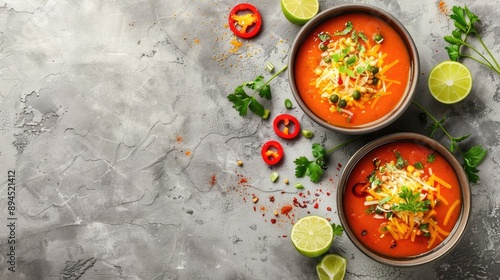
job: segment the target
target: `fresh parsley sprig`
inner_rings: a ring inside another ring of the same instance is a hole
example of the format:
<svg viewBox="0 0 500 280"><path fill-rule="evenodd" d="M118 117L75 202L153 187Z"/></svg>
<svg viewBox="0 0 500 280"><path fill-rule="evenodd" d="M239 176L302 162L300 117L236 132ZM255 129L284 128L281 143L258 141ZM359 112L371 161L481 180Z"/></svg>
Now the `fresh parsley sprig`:
<svg viewBox="0 0 500 280"><path fill-rule="evenodd" d="M404 211L412 212L416 213L420 212L424 212L428 210L429 202L428 200L424 201L420 200L420 193L416 192L415 193L409 188L405 186L402 186L401 191L398 195L406 202L396 204L392 206L392 210L397 212Z"/></svg>
<svg viewBox="0 0 500 280"><path fill-rule="evenodd" d="M306 156L302 156L298 158L293 162L296 164L295 173L296 178L302 178L308 176L311 182L315 183L319 182L323 173L327 168L325 156L353 142L361 136L357 136L340 144L329 150L326 150L324 146L318 143L314 143L312 146L312 154L314 158L313 160L309 160Z"/></svg>
<svg viewBox="0 0 500 280"><path fill-rule="evenodd" d="M342 235L344 231L344 229L341 224L337 225L335 223L331 223L331 224L333 231L333 235L336 236L340 236L338 237L342 236Z"/></svg>
<svg viewBox="0 0 500 280"><path fill-rule="evenodd" d="M227 97L229 101L233 103L233 107L238 111L240 116L246 116L248 112L248 109L265 120L269 117L270 111L263 106L255 97L257 93L259 96L268 100L272 100L271 88L269 84L274 78L287 69L287 65L286 65L266 81L264 83L264 77L260 75L252 81L243 83L235 88L234 93L228 95ZM250 96L245 91L244 87L247 87L255 92Z"/></svg>
<svg viewBox="0 0 500 280"><path fill-rule="evenodd" d="M463 167L471 183L477 183L480 179L477 173L479 172L478 168L479 164L483 161L487 154L487 151L480 145L474 146L465 152L461 149L458 143L468 138L470 134L458 137L454 137L448 132L444 126L445 116L439 120L435 118L432 114L421 105L415 101L412 101L413 104L418 107L428 116L432 119L433 123L429 128L431 132L429 137L433 137L435 133L438 129L442 130L447 137L449 138L450 142L449 151L453 153L457 152L462 155L463 163Z"/></svg>
<svg viewBox="0 0 500 280"><path fill-rule="evenodd" d="M472 59L488 67L500 75L500 65L490 51L483 41L481 36L474 26L476 22L480 21L479 17L470 11L465 4L464 8L455 5L452 9L452 13L450 17L454 22L456 29L452 31L452 34L444 37L444 40L450 44L449 46L445 47L451 60L458 61L460 57ZM474 35L487 53L489 57L486 56L474 46L467 42L467 40L470 35ZM479 56L473 56L472 54L468 54L462 51L462 47L466 47L468 48Z"/></svg>

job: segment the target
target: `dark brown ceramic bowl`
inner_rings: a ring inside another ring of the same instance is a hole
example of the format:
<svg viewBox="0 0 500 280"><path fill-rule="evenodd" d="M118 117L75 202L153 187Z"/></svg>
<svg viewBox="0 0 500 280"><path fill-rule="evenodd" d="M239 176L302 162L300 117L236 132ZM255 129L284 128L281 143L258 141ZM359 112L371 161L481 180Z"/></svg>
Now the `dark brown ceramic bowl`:
<svg viewBox="0 0 500 280"><path fill-rule="evenodd" d="M292 93L296 101L307 116L317 123L331 130L346 134L363 134L376 131L390 124L402 115L404 111L408 108L414 95L419 76L419 58L417 50L411 36L402 24L393 16L387 12L379 8L365 4L346 4L332 7L320 13L304 25L296 37L290 49L288 75ZM409 80L403 95L392 111L379 119L366 124L353 127L349 127L334 125L317 116L306 104L303 100L296 85L295 72L296 74L296 57L300 47L303 42L317 26L332 18L351 13L365 13L383 20L393 27L403 40L405 44L400 48L407 48L410 58L410 69L408 69L408 74Z"/></svg>
<svg viewBox="0 0 500 280"><path fill-rule="evenodd" d="M337 208L341 222L347 235L354 244L358 248L365 254L371 258L381 263L394 266L405 267L420 265L431 262L442 257L453 249L458 243L465 231L469 218L471 207L471 194L468 179L461 165L457 160L446 148L436 141L426 136L413 133L396 133L379 138L369 143L364 146L353 155L346 165L342 173L338 187L337 196ZM431 149L436 154L441 154L451 165L455 171L460 185L462 196L462 200L460 214L454 227L448 236L436 247L427 252L418 255L401 258L394 258L383 255L373 251L365 246L355 235L351 229L348 222L348 213L345 212L344 197L347 190L352 190L352 186L346 186L352 171L361 159L370 152L378 147L391 143L405 141L421 144Z"/></svg>

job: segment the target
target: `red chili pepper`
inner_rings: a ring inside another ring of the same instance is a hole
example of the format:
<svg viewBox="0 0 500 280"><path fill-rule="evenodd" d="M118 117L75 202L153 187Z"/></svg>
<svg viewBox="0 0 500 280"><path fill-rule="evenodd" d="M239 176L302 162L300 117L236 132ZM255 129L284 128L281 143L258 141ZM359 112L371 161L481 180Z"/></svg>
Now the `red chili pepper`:
<svg viewBox="0 0 500 280"><path fill-rule="evenodd" d="M284 154L283 149L280 143L276 141L272 140L270 140L264 144L261 151L261 155L264 161L269 165L274 165L278 163L282 158Z"/></svg>
<svg viewBox="0 0 500 280"><path fill-rule="evenodd" d="M246 3L242 3L235 6L231 11L228 19L230 28L233 33L239 37L247 39L254 37L260 30L262 23L262 19L260 13L253 5ZM250 14L244 11L250 11ZM247 28L251 28L248 31Z"/></svg>
<svg viewBox="0 0 500 280"><path fill-rule="evenodd" d="M274 120L273 125L275 132L279 137L286 139L292 139L296 137L299 133L300 129L300 125L298 121L294 116L287 114L282 114L277 116ZM290 121L293 125L293 129L290 133ZM284 126L284 130L280 130L281 122Z"/></svg>

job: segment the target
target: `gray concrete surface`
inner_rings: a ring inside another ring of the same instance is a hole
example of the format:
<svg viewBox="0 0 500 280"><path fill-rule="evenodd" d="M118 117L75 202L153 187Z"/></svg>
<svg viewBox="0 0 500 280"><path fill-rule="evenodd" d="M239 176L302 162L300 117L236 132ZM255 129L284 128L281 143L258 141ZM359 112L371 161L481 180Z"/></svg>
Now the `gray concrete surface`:
<svg viewBox="0 0 500 280"><path fill-rule="evenodd" d="M239 40L244 44L235 52L231 52L233 36L227 25L228 12L238 1L195 0L97 1L22 0L18 1L0 1L0 177L0 279L316 279L315 259L307 259L296 252L288 237L294 220L310 213L325 216L338 223L335 201L336 185L343 167L352 153L375 136L396 131L413 131L425 134L427 125L419 122L420 111L413 106L394 124L380 132L363 138L331 155L327 172L319 185L295 178L293 160L300 155L309 155L312 142L320 142L329 148L349 138L315 125L298 107L288 111L283 106L284 99L292 98L286 73L272 81L273 99L265 104L272 112L271 119L279 113L288 112L296 116L304 127L316 132L313 140L282 141L286 150L284 164L270 169L261 161L260 148L263 142L275 138L271 123L254 116L240 117L225 97L239 84L262 74L268 77L263 65L270 60L278 69L286 64L288 51L300 27L292 25L284 18L278 1L259 0L249 1L261 10L264 22L260 35L253 40ZM382 7L399 19L413 36L420 54L422 72L416 99L437 116L447 115L446 128L454 135L473 134L461 147L480 144L487 148L488 156L480 166L480 182L471 186L473 194L471 223L458 247L442 259L418 268L393 268L376 263L362 254L345 235L335 240L330 252L340 254L348 259L346 279L499 279L500 245L499 166L500 76L470 60L464 62L473 71L474 83L472 94L457 105L442 105L433 100L427 89L427 75L435 64L447 59L443 37L452 31L452 23L437 1L392 1L369 0L360 2ZM447 1L444 8L466 4L483 21L477 26L496 57L500 58L499 1ZM272 223L274 211L294 200L311 202L307 208L294 207L289 216L281 215ZM15 212L9 212L8 175L15 175ZM320 10L345 2L321 0ZM280 173L280 181L272 184L268 177L273 170ZM305 185L302 196L293 186L297 181ZM441 132L434 137L445 145L450 143ZM253 195L261 198L255 205L252 201ZM286 178L290 180L290 186L281 182ZM314 210L313 201L320 203Z"/></svg>

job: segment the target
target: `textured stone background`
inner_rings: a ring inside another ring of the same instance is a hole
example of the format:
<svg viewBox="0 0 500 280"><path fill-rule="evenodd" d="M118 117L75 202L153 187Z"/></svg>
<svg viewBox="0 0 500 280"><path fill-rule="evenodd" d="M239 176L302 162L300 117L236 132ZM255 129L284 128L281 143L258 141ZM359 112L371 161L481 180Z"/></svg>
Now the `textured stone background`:
<svg viewBox="0 0 500 280"><path fill-rule="evenodd" d="M298 117L303 126L315 132L315 138L283 142L287 153L283 164L273 169L292 182L302 182L306 187L302 198L292 185L270 182L269 175L272 171L262 163L259 150L263 142L275 137L271 123L252 116L241 118L225 97L240 83L266 73L263 67L269 60L279 69L287 63L289 48L300 28L287 22L277 1L259 0L251 1L262 13L264 24L259 37L246 41L236 53L231 52L233 37L227 25L227 14L238 1L192 0L107 1L89 0L22 0L0 2L0 225L0 269L0 279L316 279L315 260L303 257L295 251L288 237L293 221L309 213L322 215L338 222L335 201L336 185L343 166L356 150L377 135L369 135L329 157L330 164L321 184L295 179L293 159L301 155L309 155L312 141L331 147L349 138L315 125L298 107L289 112ZM438 116L447 115L446 127L456 136L473 133L463 147L480 144L488 148L488 156L480 167L481 182L473 186L472 219L464 237L456 249L439 261L414 269L393 268L376 263L360 253L345 235L335 241L331 251L348 258L347 279L497 279L500 272L499 141L500 101L499 76L471 61L465 61L474 74L474 90L466 100L451 107L434 102L427 89L427 75L432 67L447 58L442 37L452 30L452 23L437 1L391 1L369 0L360 2L382 7L398 18L413 36L420 55L422 72L416 99ZM447 8L465 4L481 18L480 30L496 57L500 58L499 1L447 1ZM7 174L10 169L16 173L16 273L7 270L8 252ZM273 99L265 104L276 115L285 111L283 99L292 98L286 73L272 81ZM418 121L419 110L412 106L400 119L379 134L397 131L413 131L425 134L427 125ZM276 224L270 222L274 210L292 202L294 198L319 202L319 208L293 208L290 217L280 216ZM320 10L345 2L322 0ZM448 146L447 138L437 133L436 139ZM258 205L251 202L254 195L260 198ZM237 159L245 163L241 167L236 164Z"/></svg>

